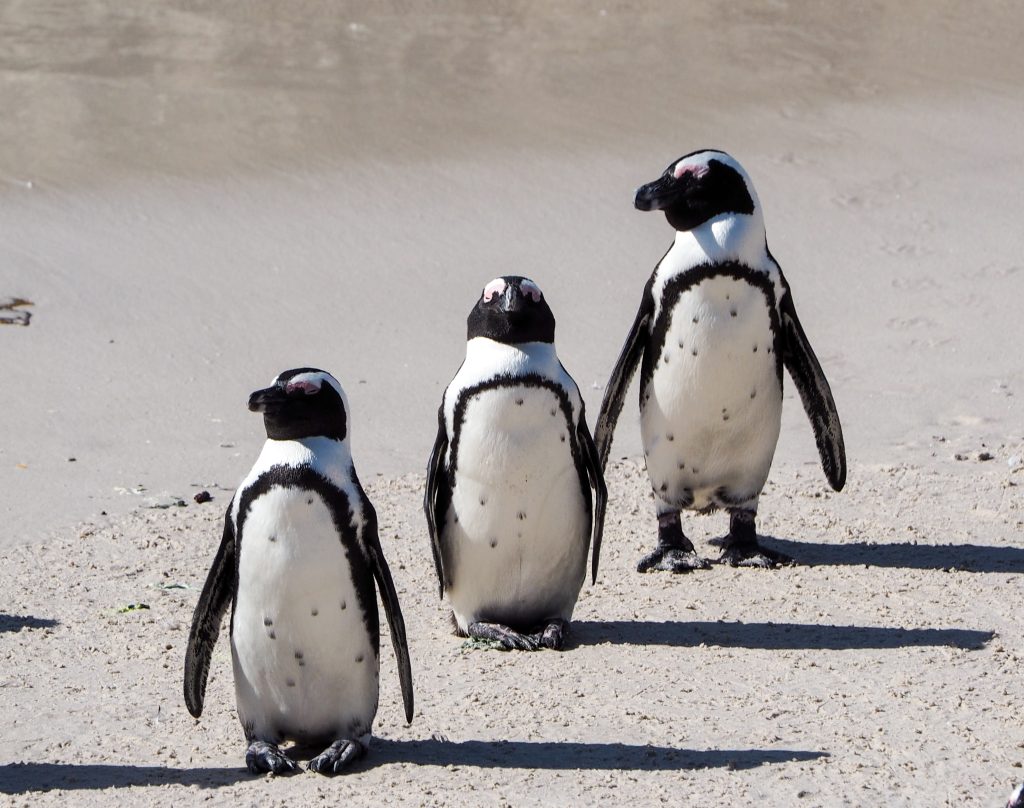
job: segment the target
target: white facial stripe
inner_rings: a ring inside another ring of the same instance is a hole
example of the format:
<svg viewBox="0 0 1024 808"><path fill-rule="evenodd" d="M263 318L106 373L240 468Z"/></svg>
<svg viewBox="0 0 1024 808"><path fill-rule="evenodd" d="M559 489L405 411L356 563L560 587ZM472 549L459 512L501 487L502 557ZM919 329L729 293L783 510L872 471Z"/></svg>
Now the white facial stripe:
<svg viewBox="0 0 1024 808"><path fill-rule="evenodd" d="M542 297L542 293L538 285L528 279L523 279L520 283L520 288L523 294L528 296L535 302L540 302Z"/></svg>
<svg viewBox="0 0 1024 808"><path fill-rule="evenodd" d="M500 296L504 291L506 287L505 281L501 278L495 278L484 287L483 296L483 302L489 302L496 296Z"/></svg>
<svg viewBox="0 0 1024 808"><path fill-rule="evenodd" d="M308 395L314 395L320 391L320 384L310 381L302 380L298 381L292 380L286 384L286 392L291 393L301 391Z"/></svg>

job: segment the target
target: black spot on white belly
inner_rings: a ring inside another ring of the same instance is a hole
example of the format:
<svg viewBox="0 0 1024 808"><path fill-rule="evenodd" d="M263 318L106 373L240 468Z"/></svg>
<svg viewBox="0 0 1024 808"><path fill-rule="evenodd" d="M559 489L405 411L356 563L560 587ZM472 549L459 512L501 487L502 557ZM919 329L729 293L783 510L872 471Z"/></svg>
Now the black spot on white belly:
<svg viewBox="0 0 1024 808"><path fill-rule="evenodd" d="M267 539L271 542L276 542L276 536L272 535L269 535Z"/></svg>
<svg viewBox="0 0 1024 808"><path fill-rule="evenodd" d="M490 545L491 549L496 547L498 542L496 538L492 538L490 541Z"/></svg>
<svg viewBox="0 0 1024 808"><path fill-rule="evenodd" d="M263 621L264 625L268 627L273 625L273 623L272 619L268 617L264 617Z"/></svg>
<svg viewBox="0 0 1024 808"><path fill-rule="evenodd" d="M342 600L340 603L340 609L342 610L346 610L347 606L346 601Z"/></svg>
<svg viewBox="0 0 1024 808"><path fill-rule="evenodd" d="M757 353L758 349L757 345L754 345L753 348L753 353Z"/></svg>
<svg viewBox="0 0 1024 808"><path fill-rule="evenodd" d="M558 414L557 413L556 409L551 409L550 411L550 415L553 417L554 417Z"/></svg>
<svg viewBox="0 0 1024 808"><path fill-rule="evenodd" d="M674 440L674 435L671 433L667 433L666 437L669 442L675 441Z"/></svg>
<svg viewBox="0 0 1024 808"><path fill-rule="evenodd" d="M307 504L312 505L314 501L312 497L311 497L307 499Z"/></svg>
<svg viewBox="0 0 1024 808"><path fill-rule="evenodd" d="M678 465L678 469L680 470L684 470L685 468L685 463L679 460Z"/></svg>
<svg viewBox="0 0 1024 808"><path fill-rule="evenodd" d="M296 660L302 660L304 655L301 651L296 650L294 653L294 656Z"/></svg>
<svg viewBox="0 0 1024 808"><path fill-rule="evenodd" d="M311 611L311 616L315 617L318 616L318 612L319 613L317 608L313 608Z"/></svg>
<svg viewBox="0 0 1024 808"><path fill-rule="evenodd" d="M525 400L521 398L517 398L516 401L517 406L522 406Z"/></svg>
<svg viewBox="0 0 1024 808"><path fill-rule="evenodd" d="M561 435L560 438L560 442L564 443L566 441L566 437L565 435Z"/></svg>
<svg viewBox="0 0 1024 808"><path fill-rule="evenodd" d="M660 487L660 491L663 492L667 492L667 483L662 483Z"/></svg>
<svg viewBox="0 0 1024 808"><path fill-rule="evenodd" d="M526 519L526 515L525 512L521 511L517 513L517 518L521 521Z"/></svg>
<svg viewBox="0 0 1024 808"><path fill-rule="evenodd" d="M736 317L737 315L737 310L734 308L730 310L730 314L732 317Z"/></svg>
<svg viewBox="0 0 1024 808"><path fill-rule="evenodd" d="M276 633L272 630L268 632L268 638L272 640L276 639Z"/></svg>
<svg viewBox="0 0 1024 808"><path fill-rule="evenodd" d="M756 390L753 390L750 395L750 398L753 399L756 397Z"/></svg>
<svg viewBox="0 0 1024 808"><path fill-rule="evenodd" d="M354 660L358 663L362 663L364 660L364 656L363 654L359 654Z"/></svg>
<svg viewBox="0 0 1024 808"><path fill-rule="evenodd" d="M289 687L295 687L295 683L296 684L294 679L290 678L286 680L286 685Z"/></svg>
<svg viewBox="0 0 1024 808"><path fill-rule="evenodd" d="M693 348L691 352L693 356L697 356L698 354L698 352L696 348Z"/></svg>

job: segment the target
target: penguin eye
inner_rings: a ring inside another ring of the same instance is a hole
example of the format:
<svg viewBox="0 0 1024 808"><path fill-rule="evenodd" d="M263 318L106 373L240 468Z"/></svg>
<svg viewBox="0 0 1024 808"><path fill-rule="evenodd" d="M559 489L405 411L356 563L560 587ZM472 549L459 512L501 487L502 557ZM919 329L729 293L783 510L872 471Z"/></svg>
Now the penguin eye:
<svg viewBox="0 0 1024 808"><path fill-rule="evenodd" d="M500 296L504 291L506 287L506 284L504 280L500 278L496 278L487 284L484 289L482 298L483 302L488 303L496 296Z"/></svg>
<svg viewBox="0 0 1024 808"><path fill-rule="evenodd" d="M542 293L539 287L533 281L525 280L520 283L520 289L523 294L531 298L535 303L539 303L542 297Z"/></svg>
<svg viewBox="0 0 1024 808"><path fill-rule="evenodd" d="M293 394L301 392L306 395L316 395L320 390L320 385L307 380L300 380L287 383L285 390L287 394Z"/></svg>

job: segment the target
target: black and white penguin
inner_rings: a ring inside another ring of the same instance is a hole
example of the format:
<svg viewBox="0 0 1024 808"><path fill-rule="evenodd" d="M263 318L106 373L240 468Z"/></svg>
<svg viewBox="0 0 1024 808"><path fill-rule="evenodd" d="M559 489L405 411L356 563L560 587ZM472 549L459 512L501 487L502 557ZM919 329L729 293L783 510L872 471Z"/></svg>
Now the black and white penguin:
<svg viewBox="0 0 1024 808"><path fill-rule="evenodd" d="M722 151L703 150L675 160L659 179L638 189L634 204L640 211L661 210L676 231L675 240L650 277L637 315L608 383L595 433L603 468L631 378L641 364L640 401L642 440L658 518L658 547L639 562L638 571L707 568L682 530L679 511L727 509L731 527L723 543L722 561L735 565L768 567L788 559L759 546L754 528L759 496L767 478L780 431L783 365L792 376L811 422L826 477L837 492L845 484L846 462L841 426L830 388L800 323L787 282L767 246L762 211L749 176L736 160Z"/></svg>
<svg viewBox="0 0 1024 808"><path fill-rule="evenodd" d="M1024 784L1021 784L1012 792L1006 804L1006 808L1024 808Z"/></svg>
<svg viewBox="0 0 1024 808"><path fill-rule="evenodd" d="M592 580L596 580L607 494L594 441L588 427L579 389L558 359L554 344L555 319L539 287L526 277L506 276L488 282L469 316L466 359L445 392L438 415L438 433L428 465L424 504L441 595L447 595L459 635L496 641L509 650L561 649L586 572L589 547L593 541Z"/></svg>
<svg viewBox="0 0 1024 808"><path fill-rule="evenodd" d="M376 515L357 478L350 451L348 401L337 379L320 369L302 368L280 373L271 386L250 395L249 410L263 413L268 440L255 464L229 503L222 540L194 614L185 661L184 698L191 715L201 716L210 662L224 612L232 604L230 631L237 709L247 744L246 762L250 771L280 774L297 770L297 765L278 748L284 740L327 747L307 764L310 770L333 775L366 752L379 699L379 629L375 585L379 588L395 651L407 722L414 715L411 671L404 623L395 587L379 541Z"/></svg>

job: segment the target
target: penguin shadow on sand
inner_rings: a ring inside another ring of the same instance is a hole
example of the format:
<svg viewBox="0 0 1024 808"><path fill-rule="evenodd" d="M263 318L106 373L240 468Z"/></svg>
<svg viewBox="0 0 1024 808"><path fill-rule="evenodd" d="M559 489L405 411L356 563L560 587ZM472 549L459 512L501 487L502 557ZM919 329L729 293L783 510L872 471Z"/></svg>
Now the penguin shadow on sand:
<svg viewBox="0 0 1024 808"><path fill-rule="evenodd" d="M51 628L59 625L59 621L48 618L41 618L29 615L13 615L0 613L0 634L11 633L17 633L24 629L32 629Z"/></svg>
<svg viewBox="0 0 1024 808"><path fill-rule="evenodd" d="M946 646L969 650L980 650L995 637L995 632L965 629L882 627L870 626L728 621L605 621L578 621L573 623L575 641L580 645L598 645L606 643L618 645L685 647L713 646L767 650L848 650L893 649L905 647Z"/></svg>
<svg viewBox="0 0 1024 808"><path fill-rule="evenodd" d="M61 790L73 791L146 786L178 785L205 788L218 788L254 778L243 767L224 768L204 767L173 768L162 766L140 766L119 764L79 764L40 762L0 764L0 794L14 795L40 791Z"/></svg>
<svg viewBox="0 0 1024 808"><path fill-rule="evenodd" d="M374 761L359 761L359 767L399 762L430 766L461 766L486 768L556 770L675 771L711 768L752 769L767 765L799 761L810 761L830 756L827 752L789 749L716 749L704 750L618 743L592 743L569 741L489 741L473 740L452 742L440 735L424 740L400 740L374 739Z"/></svg>
<svg viewBox="0 0 1024 808"><path fill-rule="evenodd" d="M991 546L966 543L949 544L877 543L866 541L836 544L799 541L768 536L760 536L765 546L791 557L801 566L841 566L845 565L944 571L953 570L983 573L1024 573L1024 548L1004 546Z"/></svg>

